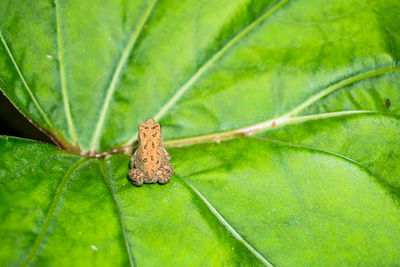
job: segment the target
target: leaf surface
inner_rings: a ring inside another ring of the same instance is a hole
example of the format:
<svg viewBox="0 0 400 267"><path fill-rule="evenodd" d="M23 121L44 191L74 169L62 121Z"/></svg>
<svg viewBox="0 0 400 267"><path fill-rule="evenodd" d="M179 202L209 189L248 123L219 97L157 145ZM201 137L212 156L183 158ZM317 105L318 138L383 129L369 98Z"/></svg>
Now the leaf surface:
<svg viewBox="0 0 400 267"><path fill-rule="evenodd" d="M31 121L52 136L64 151L36 142L8 137L0 137L0 236L0 265L73 266L209 265L288 266L395 265L399 263L400 217L399 209L400 185L400 33L399 22L400 4L394 0L375 1L243 0L193 1L81 1L71 0L39 1L8 0L0 2L0 88L15 106ZM101 159L82 156L110 154L137 145L137 125L150 117L160 122L176 173L168 184L134 187L128 182L129 155L109 155Z"/></svg>
<svg viewBox="0 0 400 267"><path fill-rule="evenodd" d="M131 144L136 141L137 125L149 117L161 120L167 140L236 129L287 114L297 115L306 109L313 114L347 110L373 110L399 114L399 68L396 63L399 56L398 2L394 1L329 1L249 1L185 1L178 4L170 1L98 2L65 1L57 0L52 3L48 1L35 1L27 4L23 1L3 1L0 5L1 16L0 27L2 45L0 49L1 89L23 113L55 137L67 150L94 151L102 152L118 146ZM392 100L390 110L384 105L387 98Z"/></svg>
<svg viewBox="0 0 400 267"><path fill-rule="evenodd" d="M111 156L104 160L91 160L66 154L44 145L18 139L2 138L1 158L11 157L8 150L18 150L31 158L37 151L50 150L34 163L22 165L20 156L16 161L19 170L10 170L1 178L1 212L5 219L1 226L3 241L1 259L2 263L67 266L72 264L77 266L98 265L106 266L125 265L185 265L193 263L210 265L270 265L289 266L310 264L336 266L340 264L366 265L371 262L389 266L399 261L398 241L400 237L400 218L399 191L355 162L341 156L308 148L273 142L258 138L241 138L216 144L201 144L170 150L177 173L168 185L149 185L139 188L131 186L127 178L130 157L122 155ZM197 159L196 166L187 161L188 153Z"/></svg>

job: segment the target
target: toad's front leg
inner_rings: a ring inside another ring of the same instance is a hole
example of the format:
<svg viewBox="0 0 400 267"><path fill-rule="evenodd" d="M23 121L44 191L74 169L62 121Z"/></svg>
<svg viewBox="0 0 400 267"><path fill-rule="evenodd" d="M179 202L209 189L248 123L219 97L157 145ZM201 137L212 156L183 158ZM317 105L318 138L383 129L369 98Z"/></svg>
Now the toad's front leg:
<svg viewBox="0 0 400 267"><path fill-rule="evenodd" d="M162 148L167 162L170 162L171 158L170 154L168 153L164 147Z"/></svg>

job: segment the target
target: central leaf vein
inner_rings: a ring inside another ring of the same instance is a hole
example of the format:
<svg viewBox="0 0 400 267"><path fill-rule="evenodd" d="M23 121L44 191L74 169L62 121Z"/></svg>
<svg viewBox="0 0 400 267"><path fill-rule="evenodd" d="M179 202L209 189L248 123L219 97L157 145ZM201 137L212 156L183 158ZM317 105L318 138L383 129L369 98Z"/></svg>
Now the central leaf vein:
<svg viewBox="0 0 400 267"><path fill-rule="evenodd" d="M198 198L200 198L210 211L226 229L226 230L230 232L234 238L238 240L243 246L247 248L249 252L250 252L264 264L271 267L274 266L262 255L250 244L239 234L213 206L197 189L185 180L178 175L176 174L174 175L177 177L196 194Z"/></svg>
<svg viewBox="0 0 400 267"><path fill-rule="evenodd" d="M191 77L183 86L179 88L169 101L163 106L158 113L153 116L153 119L157 121L161 119L170 109L173 106L178 102L185 92L195 84L203 74L207 71L224 55L236 44L241 40L259 25L276 12L282 7L290 1L288 0L282 0L277 4L263 14L243 29L236 35L225 44L222 48L212 55L212 57L194 73ZM129 145L137 140L137 132L124 144L125 145Z"/></svg>
<svg viewBox="0 0 400 267"><path fill-rule="evenodd" d="M29 254L22 264L23 267L28 266L35 256L44 237L46 233L54 214L57 207L60 202L63 193L66 185L72 176L75 171L84 163L89 160L85 158L82 158L74 163L69 169L66 173L61 182L57 190L53 200L49 209L46 216L45 220L39 233L36 238L32 247Z"/></svg>
<svg viewBox="0 0 400 267"><path fill-rule="evenodd" d="M394 192L396 196L400 201L400 190L396 187L391 184L383 178L378 174L356 160L342 154L331 151L321 149L314 147L303 145L273 139L262 137L249 136L245 138L247 138L262 142L267 142L272 143L279 146L284 146L294 148L298 148L310 151L321 153L342 159L356 166L366 172L370 176L383 184L393 192Z"/></svg>
<svg viewBox="0 0 400 267"><path fill-rule="evenodd" d="M125 247L129 260L130 266L133 267L134 265L134 260L133 256L131 252L129 241L126 232L125 228L123 224L122 219L120 208L118 205L111 187L110 185L108 176L104 160L98 160L99 165L103 179L108 191L110 194L112 198L117 211L121 229L123 235Z"/></svg>
<svg viewBox="0 0 400 267"><path fill-rule="evenodd" d="M55 130L54 126L42 108L25 79L14 57L11 52L10 48L9 48L5 39L1 31L0 32L0 39L9 57L12 62L14 67L18 74L18 75L22 82L25 88L33 102L36 107L38 111L45 121L50 130Z"/></svg>
<svg viewBox="0 0 400 267"><path fill-rule="evenodd" d="M59 66L61 85L63 101L64 105L64 109L69 129L69 132L74 143L79 146L79 142L75 127L74 125L70 108L70 104L68 94L66 74L64 54L63 35L62 36L61 13L60 0L55 0L56 13L57 35L58 52Z"/></svg>
<svg viewBox="0 0 400 267"><path fill-rule="evenodd" d="M246 126L241 128L208 134L190 137L187 137L165 141L163 145L171 147L179 147L184 145L188 145L205 142L226 140L243 135L250 135L257 132L296 123L328 118L359 114L382 114L389 115L388 113L366 110L352 110L336 112L317 114L302 116L294 116L296 115L320 100L335 92L340 89L350 85L367 79L376 77L390 73L400 72L400 66L394 66L390 67L364 72L339 81L313 95L305 101L290 111L280 116L261 122ZM105 155L114 153L130 153L132 149L132 145L126 145L116 149L100 154L101 155ZM390 114L390 116L395 116L397 115Z"/></svg>
<svg viewBox="0 0 400 267"><path fill-rule="evenodd" d="M326 113L309 115L305 116L295 116L315 103L340 89L355 83L371 78L377 77L386 74L400 71L400 66L390 67L364 72L339 81L326 88L312 96L302 103L287 113L271 119L241 128L232 130L199 136L178 139L166 141L164 144L167 146L178 146L210 141L219 141L225 139L229 139L241 135L249 135L259 131L275 128L275 127L313 120L357 114L380 114L383 112L379 112L367 110L354 110Z"/></svg>
<svg viewBox="0 0 400 267"><path fill-rule="evenodd" d="M100 138L101 131L102 131L111 100L115 90L118 82L122 73L123 68L127 62L133 48L140 35L156 4L158 0L152 0L147 7L143 15L139 21L135 29L132 33L118 63L113 75L109 86L107 90L106 98L105 98L95 130L90 144L91 152L95 151Z"/></svg>
<svg viewBox="0 0 400 267"><path fill-rule="evenodd" d="M33 160L29 161L28 163L23 166L19 166L15 169L9 173L5 177L1 177L1 182L4 182L6 179L15 175L29 167L41 162L46 159L48 159L55 155L59 155L60 153L61 152L57 150L43 155L43 156L38 157Z"/></svg>

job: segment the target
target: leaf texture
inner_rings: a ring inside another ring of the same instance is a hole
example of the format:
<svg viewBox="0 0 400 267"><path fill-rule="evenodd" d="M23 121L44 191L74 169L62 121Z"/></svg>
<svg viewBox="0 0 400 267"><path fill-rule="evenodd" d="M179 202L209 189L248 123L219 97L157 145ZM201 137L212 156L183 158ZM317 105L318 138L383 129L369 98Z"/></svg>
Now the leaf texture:
<svg viewBox="0 0 400 267"><path fill-rule="evenodd" d="M237 266L321 266L364 265L393 266L400 262L400 166L400 53L400 4L394 0L375 1L243 0L193 1L142 0L138 1L0 0L0 88L15 106L31 121L54 138L62 150L37 142L4 136L0 137L0 265L9 266ZM138 124L151 117L160 122L176 173L168 184L134 187L128 182L129 156L114 153L136 145Z"/></svg>

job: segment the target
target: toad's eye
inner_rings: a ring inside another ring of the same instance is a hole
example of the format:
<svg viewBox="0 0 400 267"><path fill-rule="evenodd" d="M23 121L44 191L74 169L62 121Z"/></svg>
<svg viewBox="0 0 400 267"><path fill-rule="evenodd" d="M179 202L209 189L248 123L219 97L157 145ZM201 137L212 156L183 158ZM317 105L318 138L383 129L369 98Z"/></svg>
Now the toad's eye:
<svg viewBox="0 0 400 267"><path fill-rule="evenodd" d="M143 128L148 129L150 128L146 126Z"/></svg>
<svg viewBox="0 0 400 267"><path fill-rule="evenodd" d="M150 128L153 129L153 130L157 128L157 125L154 126Z"/></svg>

